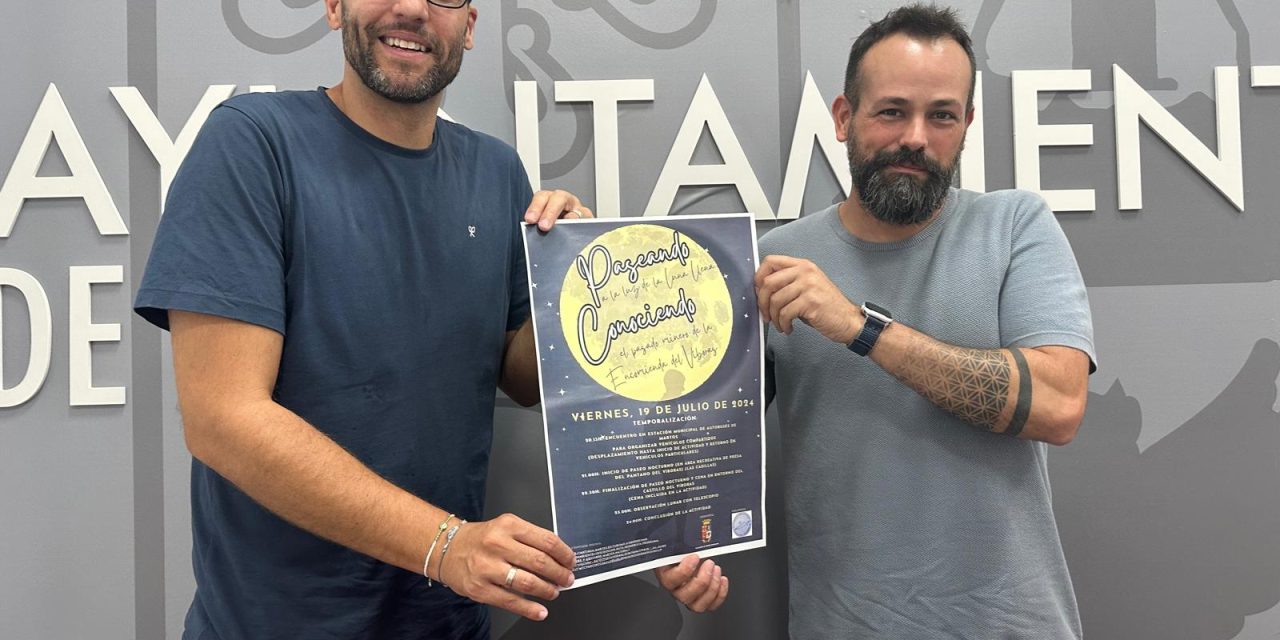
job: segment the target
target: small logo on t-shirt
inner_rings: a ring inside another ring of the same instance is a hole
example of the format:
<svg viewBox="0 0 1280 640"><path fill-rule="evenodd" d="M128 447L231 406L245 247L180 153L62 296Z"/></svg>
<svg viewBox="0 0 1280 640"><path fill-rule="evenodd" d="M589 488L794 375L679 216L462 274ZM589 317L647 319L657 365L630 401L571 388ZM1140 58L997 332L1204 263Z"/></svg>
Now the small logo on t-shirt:
<svg viewBox="0 0 1280 640"><path fill-rule="evenodd" d="M476 237L476 228L473 224L468 226L469 237L474 238Z"/></svg>

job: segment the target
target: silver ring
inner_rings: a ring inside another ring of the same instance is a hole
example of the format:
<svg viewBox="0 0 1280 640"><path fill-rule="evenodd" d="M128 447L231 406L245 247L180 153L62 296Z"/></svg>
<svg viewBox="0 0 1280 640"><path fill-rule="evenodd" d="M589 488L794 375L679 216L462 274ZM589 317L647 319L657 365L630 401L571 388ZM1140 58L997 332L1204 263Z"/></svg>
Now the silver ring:
<svg viewBox="0 0 1280 640"><path fill-rule="evenodd" d="M516 567L512 566L508 571L505 578L504 584L505 588L510 589L519 570Z"/></svg>
<svg viewBox="0 0 1280 640"><path fill-rule="evenodd" d="M567 218L570 213L575 217L580 219L584 217L581 211L576 208L569 211L565 213Z"/></svg>

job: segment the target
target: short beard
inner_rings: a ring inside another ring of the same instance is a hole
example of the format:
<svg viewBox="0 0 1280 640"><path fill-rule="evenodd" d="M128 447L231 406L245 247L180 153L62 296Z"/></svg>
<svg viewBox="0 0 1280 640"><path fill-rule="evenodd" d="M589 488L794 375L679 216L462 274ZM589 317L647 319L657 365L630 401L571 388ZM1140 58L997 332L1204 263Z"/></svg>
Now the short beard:
<svg viewBox="0 0 1280 640"><path fill-rule="evenodd" d="M856 153L857 142L850 136L847 148L853 182L860 202L866 210L879 220L891 224L903 226L917 225L929 221L946 199L956 166L955 157L948 167L930 158L921 150L901 147L895 151L880 151L870 157L861 157ZM892 164L907 164L922 168L927 174L921 182L914 176L906 174L892 175L885 170Z"/></svg>
<svg viewBox="0 0 1280 640"><path fill-rule="evenodd" d="M450 44L446 57L437 60L416 83L397 85L377 63L374 54L374 43L379 40L379 30L372 25L362 27L350 18L344 4L342 11L343 45L346 61L356 72L364 84L376 93L392 101L407 104L418 104L432 99L449 85L459 72L462 60L465 31ZM412 24L394 24L388 30L402 30L416 33L425 40L434 54L441 52L440 39Z"/></svg>

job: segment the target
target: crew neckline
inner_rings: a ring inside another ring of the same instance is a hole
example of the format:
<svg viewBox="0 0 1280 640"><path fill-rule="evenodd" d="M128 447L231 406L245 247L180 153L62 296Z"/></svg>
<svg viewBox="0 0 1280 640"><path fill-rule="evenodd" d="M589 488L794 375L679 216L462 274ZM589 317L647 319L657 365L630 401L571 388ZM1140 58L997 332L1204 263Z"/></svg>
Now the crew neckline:
<svg viewBox="0 0 1280 640"><path fill-rule="evenodd" d="M345 114L327 94L328 87L320 86L314 91L333 118L341 125L363 142L383 151L410 158L422 158L429 157L440 145L442 139L441 132L448 127L442 126L443 120L437 113L435 131L431 145L424 149L414 149L402 146L386 141L367 131Z"/></svg>
<svg viewBox="0 0 1280 640"><path fill-rule="evenodd" d="M844 227L839 214L840 203L834 204L821 214L838 237L848 244L860 250L869 251L894 251L908 248L926 241L938 235L956 207L958 196L958 190L950 186L942 209L937 216L933 218L927 226L909 238L891 242L879 242L863 240L853 235Z"/></svg>

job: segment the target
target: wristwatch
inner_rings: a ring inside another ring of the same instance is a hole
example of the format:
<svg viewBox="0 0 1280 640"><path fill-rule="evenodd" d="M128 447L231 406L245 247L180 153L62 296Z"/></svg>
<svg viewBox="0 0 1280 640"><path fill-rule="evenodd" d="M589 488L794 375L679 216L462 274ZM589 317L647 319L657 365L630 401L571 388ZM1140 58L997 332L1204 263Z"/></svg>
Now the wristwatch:
<svg viewBox="0 0 1280 640"><path fill-rule="evenodd" d="M859 356L866 356L875 345L882 331L893 322L892 314L886 309L870 302L864 302L860 309L865 317L864 326L859 334L847 347Z"/></svg>

